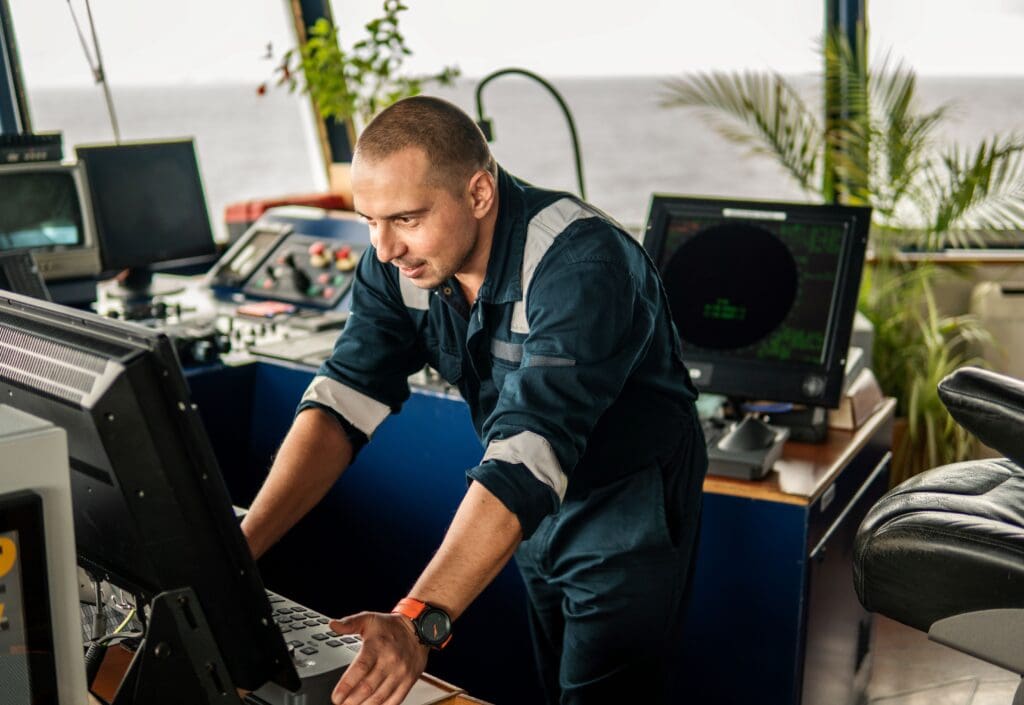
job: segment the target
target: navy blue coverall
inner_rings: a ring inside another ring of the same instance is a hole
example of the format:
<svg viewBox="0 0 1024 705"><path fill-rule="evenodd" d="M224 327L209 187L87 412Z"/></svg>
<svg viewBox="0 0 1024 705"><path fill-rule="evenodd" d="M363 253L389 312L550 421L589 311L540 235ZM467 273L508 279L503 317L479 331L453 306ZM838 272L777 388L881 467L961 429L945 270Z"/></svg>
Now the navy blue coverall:
<svg viewBox="0 0 1024 705"><path fill-rule="evenodd" d="M483 460L468 472L518 516L525 537L515 556L528 590L532 638L549 703L633 702L639 693L657 699L680 644L683 597L695 547L706 455L694 405L696 395L684 366L660 279L639 243L597 211L568 194L535 188L499 170L499 211L486 274L475 304L470 307L454 278L432 291L418 289L369 250L358 265L350 319L334 350L305 393L298 409L316 405L335 414L359 449L388 414L397 412L410 393L407 378L428 363L462 392L485 450Z"/></svg>

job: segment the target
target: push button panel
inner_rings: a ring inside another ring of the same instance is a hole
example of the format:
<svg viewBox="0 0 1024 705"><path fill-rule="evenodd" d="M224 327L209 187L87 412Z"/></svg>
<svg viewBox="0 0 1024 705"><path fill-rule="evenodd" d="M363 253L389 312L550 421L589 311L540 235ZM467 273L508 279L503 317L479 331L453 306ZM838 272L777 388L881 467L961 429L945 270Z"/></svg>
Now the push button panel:
<svg viewBox="0 0 1024 705"><path fill-rule="evenodd" d="M243 292L253 297L267 298L320 308L334 308L351 287L359 258L365 250L364 246L293 232L282 240L277 247L244 285Z"/></svg>

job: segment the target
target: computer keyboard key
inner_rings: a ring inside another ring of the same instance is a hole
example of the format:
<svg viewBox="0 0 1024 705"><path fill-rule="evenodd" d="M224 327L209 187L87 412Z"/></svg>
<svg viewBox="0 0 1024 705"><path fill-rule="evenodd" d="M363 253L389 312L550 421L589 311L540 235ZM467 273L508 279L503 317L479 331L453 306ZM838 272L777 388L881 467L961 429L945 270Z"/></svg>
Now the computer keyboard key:
<svg viewBox="0 0 1024 705"><path fill-rule="evenodd" d="M280 625L279 629L282 634L288 633L292 631L290 627L284 625Z"/></svg>
<svg viewBox="0 0 1024 705"><path fill-rule="evenodd" d="M282 633L289 632L284 638L295 661L302 685L301 690L296 693L289 693L275 683L267 683L256 692L260 703L276 705L295 705L300 702L315 705L330 702L330 696L340 677L360 652L361 642L357 636L349 635L341 637L328 629L330 620L327 616L299 605L285 598L276 601L273 617ZM267 597L278 597L269 591Z"/></svg>

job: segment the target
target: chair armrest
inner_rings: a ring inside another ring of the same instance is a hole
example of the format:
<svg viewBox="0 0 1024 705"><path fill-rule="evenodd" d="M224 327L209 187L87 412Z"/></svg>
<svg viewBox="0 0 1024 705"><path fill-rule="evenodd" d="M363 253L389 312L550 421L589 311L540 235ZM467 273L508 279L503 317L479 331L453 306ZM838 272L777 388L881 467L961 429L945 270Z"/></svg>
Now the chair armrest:
<svg viewBox="0 0 1024 705"><path fill-rule="evenodd" d="M939 383L938 390L939 396L954 419L963 427L983 442L1019 465L1024 465L1024 382L1010 377L974 367L964 367L948 376Z"/></svg>

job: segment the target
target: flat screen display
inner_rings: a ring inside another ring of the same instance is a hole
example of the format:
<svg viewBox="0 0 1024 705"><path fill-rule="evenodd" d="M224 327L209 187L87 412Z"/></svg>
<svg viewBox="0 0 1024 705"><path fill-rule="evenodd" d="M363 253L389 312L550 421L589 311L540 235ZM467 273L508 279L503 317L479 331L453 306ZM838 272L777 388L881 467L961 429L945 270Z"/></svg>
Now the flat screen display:
<svg viewBox="0 0 1024 705"><path fill-rule="evenodd" d="M0 496L0 702L4 705L57 705L55 658L49 599L41 498L32 492L24 491Z"/></svg>
<svg viewBox="0 0 1024 705"><path fill-rule="evenodd" d="M0 532L0 685L0 692L3 702L18 705L31 703L31 679L27 649L27 638L24 611L24 591L19 560L20 552L19 531Z"/></svg>
<svg viewBox="0 0 1024 705"><path fill-rule="evenodd" d="M105 269L120 269L146 266L214 253L215 247L194 144L190 139L173 141L84 146L75 149L87 175L100 249Z"/></svg>
<svg viewBox="0 0 1024 705"><path fill-rule="evenodd" d="M682 357L698 390L745 400L756 399L835 408L839 401L863 266L871 209L840 205L801 204L664 195L654 195L644 245L660 272L680 340Z"/></svg>

